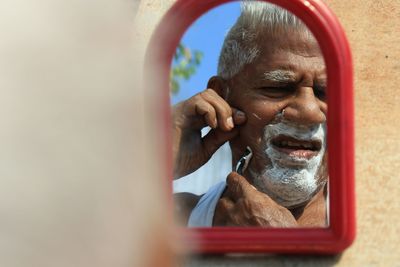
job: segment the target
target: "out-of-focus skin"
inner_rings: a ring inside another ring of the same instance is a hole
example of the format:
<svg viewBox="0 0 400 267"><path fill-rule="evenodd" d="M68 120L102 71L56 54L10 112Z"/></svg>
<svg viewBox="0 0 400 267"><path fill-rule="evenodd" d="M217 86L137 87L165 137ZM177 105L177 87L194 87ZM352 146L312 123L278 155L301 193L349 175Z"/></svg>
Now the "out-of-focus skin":
<svg viewBox="0 0 400 267"><path fill-rule="evenodd" d="M164 267L175 266L176 247L180 244L169 223L166 190L161 187L164 171L161 166L153 163L163 160L158 150L154 149L154 122L148 112L142 112L148 108L142 100L149 92L141 85L143 66L141 56L147 42L148 26L145 30L142 24L133 25L132 18L139 0L127 1L123 0L69 1L46 0L24 1L2 1L0 11L0 76L0 120L2 125L0 132L0 267L42 266L106 267L115 266ZM155 21L154 11L141 15L149 16Z"/></svg>
<svg viewBox="0 0 400 267"><path fill-rule="evenodd" d="M202 160L196 159L196 163L205 162L224 141L230 140L233 157L233 167L243 154L248 145L253 151L253 156L248 168L242 176L232 172L228 177L226 189L217 206L214 218L214 225L242 226L291 227L309 227L326 225L326 194L324 190L327 178L325 169L326 155L317 174L318 189L313 197L304 203L289 209L279 205L267 195L259 191L252 185L254 178L248 170L251 169L256 172L262 172L265 166L271 165L271 160L265 155L263 140L264 128L268 123L272 122L278 113L285 109L285 119L293 123L304 125L312 125L326 123L327 106L325 97L326 75L324 60L316 40L304 32L293 32L277 37L261 40L261 53L253 63L244 66L242 70L229 80L225 80L219 77L212 77L209 84L225 101L215 101L214 109L229 110L227 105L232 106L244 112L246 116L245 124L240 123L232 132L225 122L230 113L225 112L219 125L224 136L206 141L216 144L204 154L200 153ZM184 162L191 159L176 157L177 151L188 150L194 150L193 147L185 147L182 136L175 136L174 143L174 162L180 173L188 173L200 167ZM268 80L264 73L276 70L282 70L290 74L290 80L281 82ZM200 100L196 96L180 104L185 105L190 102L192 106L200 105ZM185 211L184 222L194 206L184 204L179 207ZM179 200L191 199L191 203L197 203L192 195L184 194L175 197ZM200 123L193 124L183 127L188 132L200 129ZM213 117L210 116L204 120L213 127ZM190 171L181 169L181 165L190 166ZM174 119L184 116L174 113Z"/></svg>

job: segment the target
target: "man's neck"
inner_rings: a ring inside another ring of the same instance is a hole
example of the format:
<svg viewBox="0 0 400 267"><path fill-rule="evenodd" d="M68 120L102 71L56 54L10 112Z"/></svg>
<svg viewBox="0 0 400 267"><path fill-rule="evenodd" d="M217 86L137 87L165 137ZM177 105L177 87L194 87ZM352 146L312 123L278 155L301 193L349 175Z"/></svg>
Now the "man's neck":
<svg viewBox="0 0 400 267"><path fill-rule="evenodd" d="M298 223L299 227L327 227L327 206L326 208L327 200L326 202L327 194L327 187L325 184L319 191L310 201L303 205L289 210L293 215Z"/></svg>

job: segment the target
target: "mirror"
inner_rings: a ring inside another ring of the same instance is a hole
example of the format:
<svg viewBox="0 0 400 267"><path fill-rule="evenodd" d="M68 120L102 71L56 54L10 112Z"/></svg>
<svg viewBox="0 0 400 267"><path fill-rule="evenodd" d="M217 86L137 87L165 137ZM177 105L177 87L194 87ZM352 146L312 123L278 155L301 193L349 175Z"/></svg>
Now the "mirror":
<svg viewBox="0 0 400 267"><path fill-rule="evenodd" d="M317 41L305 25L293 14L275 5L260 1L246 1L223 4L207 12L189 28L179 43L171 65L170 79L173 140L172 145L174 182L173 187L175 214L182 225L190 227L212 227L219 226L285 228L323 228L329 226L329 207L327 155L327 75L323 55Z"/></svg>

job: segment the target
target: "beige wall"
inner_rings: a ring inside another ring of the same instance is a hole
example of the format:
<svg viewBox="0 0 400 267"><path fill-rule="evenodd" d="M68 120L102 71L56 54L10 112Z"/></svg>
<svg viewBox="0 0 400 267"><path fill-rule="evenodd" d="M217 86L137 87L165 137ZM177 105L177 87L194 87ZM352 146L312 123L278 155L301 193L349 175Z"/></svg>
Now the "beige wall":
<svg viewBox="0 0 400 267"><path fill-rule="evenodd" d="M341 262L343 266L400 266L400 223L400 202L396 199L400 193L399 179L400 157L400 139L398 135L400 110L399 102L400 66L399 58L400 54L400 2L387 0L349 1L336 1L330 0L329 4L341 21L346 31L352 47L355 67L355 97L356 119L356 174L357 196L358 234L356 242L349 250L344 253Z"/></svg>
<svg viewBox="0 0 400 267"><path fill-rule="evenodd" d="M327 0L328 4L338 16L344 27L352 47L355 69L356 175L357 209L357 237L355 243L341 255L334 257L304 257L300 256L254 257L233 258L214 256L206 256L190 259L189 264L195 266L251 266L317 266L400 266L400 203L397 198L400 194L399 176L400 162L400 140L398 133L400 126L400 92L398 88L400 83L400 1L396 0ZM155 26L155 16L161 15L173 1L157 0L143 0L139 8L137 23L146 29L146 34Z"/></svg>

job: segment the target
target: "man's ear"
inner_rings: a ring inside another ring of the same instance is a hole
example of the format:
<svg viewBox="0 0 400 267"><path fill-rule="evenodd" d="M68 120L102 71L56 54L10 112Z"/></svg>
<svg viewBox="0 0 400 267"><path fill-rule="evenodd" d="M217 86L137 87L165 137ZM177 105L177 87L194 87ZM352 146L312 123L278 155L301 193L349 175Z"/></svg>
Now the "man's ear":
<svg viewBox="0 0 400 267"><path fill-rule="evenodd" d="M212 89L217 92L217 94L221 96L222 98L226 100L228 95L228 85L226 80L219 76L214 76L210 78L206 87Z"/></svg>

